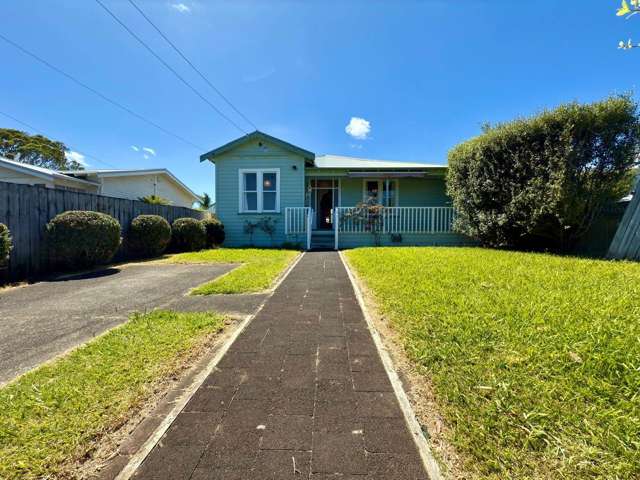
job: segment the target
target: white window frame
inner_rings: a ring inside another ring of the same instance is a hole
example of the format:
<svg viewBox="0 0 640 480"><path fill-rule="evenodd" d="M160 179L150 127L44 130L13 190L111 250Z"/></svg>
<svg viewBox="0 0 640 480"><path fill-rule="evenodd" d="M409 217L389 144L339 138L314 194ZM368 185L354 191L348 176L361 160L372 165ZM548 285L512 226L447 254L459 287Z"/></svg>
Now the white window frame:
<svg viewBox="0 0 640 480"><path fill-rule="evenodd" d="M264 213L280 213L280 168L266 168L264 169L238 169L239 181L239 213L245 213L259 214ZM267 210L263 209L263 175L266 173L275 173L276 177L276 187L275 191L276 195L275 210ZM244 186L244 174L249 173L256 173L257 210L248 210L244 208L244 197L245 193Z"/></svg>
<svg viewBox="0 0 640 480"><path fill-rule="evenodd" d="M387 179L373 178L363 178L362 189L362 194L363 202L366 202L368 200L367 191L367 182L377 182L378 184L379 198L380 202L384 201L384 185ZM395 182L395 191L394 204L388 207L397 207L399 204L400 186L400 182L398 178L389 178L389 183ZM382 205L386 207L388 205Z"/></svg>

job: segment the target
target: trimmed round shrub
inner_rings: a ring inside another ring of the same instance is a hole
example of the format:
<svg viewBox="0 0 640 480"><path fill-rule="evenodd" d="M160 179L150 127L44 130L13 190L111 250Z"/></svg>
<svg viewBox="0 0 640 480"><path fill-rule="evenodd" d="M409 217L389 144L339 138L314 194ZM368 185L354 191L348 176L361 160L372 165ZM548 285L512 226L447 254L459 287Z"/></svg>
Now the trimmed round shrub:
<svg viewBox="0 0 640 480"><path fill-rule="evenodd" d="M179 218L174 221L172 225L172 249L178 252L197 251L203 249L206 245L206 231L204 226L200 220L186 217L187 218Z"/></svg>
<svg viewBox="0 0 640 480"><path fill-rule="evenodd" d="M12 246L12 241L8 227L0 222L0 267L1 267L7 264Z"/></svg>
<svg viewBox="0 0 640 480"><path fill-rule="evenodd" d="M46 226L47 240L52 261L56 267L71 269L84 268L107 263L113 258L121 243L120 224L116 219L106 214L92 211L67 211L56 216Z"/></svg>
<svg viewBox="0 0 640 480"><path fill-rule="evenodd" d="M202 220L202 224L204 225L206 233L206 247L214 247L219 246L223 243L225 239L225 235L224 226L222 222L216 217L210 217Z"/></svg>
<svg viewBox="0 0 640 480"><path fill-rule="evenodd" d="M163 217L156 215L140 215L132 220L130 227L128 238L128 245L134 255L145 257L152 257L161 255L166 249L170 242L171 238L171 226Z"/></svg>

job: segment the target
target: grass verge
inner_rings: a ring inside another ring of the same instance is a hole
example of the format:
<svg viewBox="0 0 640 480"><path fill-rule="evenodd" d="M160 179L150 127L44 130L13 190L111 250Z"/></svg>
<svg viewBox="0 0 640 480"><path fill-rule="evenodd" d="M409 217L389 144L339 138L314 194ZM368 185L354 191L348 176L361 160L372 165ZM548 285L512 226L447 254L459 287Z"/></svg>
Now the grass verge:
<svg viewBox="0 0 640 480"><path fill-rule="evenodd" d="M226 294L259 292L268 289L282 272L300 252L293 250L259 249L246 248L242 249L220 248L216 249L177 254L170 257L166 262L177 263L241 263L242 265L217 279L202 285L192 291L192 294Z"/></svg>
<svg viewBox="0 0 640 480"><path fill-rule="evenodd" d="M472 248L365 248L348 251L346 257L372 294L380 310L400 337L408 357L432 384L437 403L449 427L448 439L461 455L462 467L469 478L518 479L557 478L579 479L596 478L627 479L640 477L640 282L640 265L634 264Z"/></svg>
<svg viewBox="0 0 640 480"><path fill-rule="evenodd" d="M177 313L165 311L156 311L143 315L134 315L130 321L53 362L26 374L0 390L0 478L13 479L60 478L70 466L90 453L101 436L114 430L126 420L134 409L143 405L153 392L154 385L175 373L186 359L213 334L220 331L224 324L224 317L211 313Z"/></svg>

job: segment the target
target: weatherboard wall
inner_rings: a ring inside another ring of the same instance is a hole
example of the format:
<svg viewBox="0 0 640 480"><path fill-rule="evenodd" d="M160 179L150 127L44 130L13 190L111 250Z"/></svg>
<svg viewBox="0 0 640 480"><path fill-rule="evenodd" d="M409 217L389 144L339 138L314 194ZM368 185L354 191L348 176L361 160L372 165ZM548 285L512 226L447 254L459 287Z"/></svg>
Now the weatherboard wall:
<svg viewBox="0 0 640 480"><path fill-rule="evenodd" d="M258 246L278 246L287 241L296 241L285 236L284 210L288 207L304 207L304 174L304 158L274 144L261 140L255 140L241 145L229 152L214 159L216 167L215 181L216 199L216 213L225 226L225 246L246 246L252 244ZM240 211L239 175L241 169L272 169L279 168L280 196L280 210L276 213L244 213ZM252 243L250 236L244 231L246 222L256 223L267 216L276 221L276 231L272 238L259 229L255 230Z"/></svg>

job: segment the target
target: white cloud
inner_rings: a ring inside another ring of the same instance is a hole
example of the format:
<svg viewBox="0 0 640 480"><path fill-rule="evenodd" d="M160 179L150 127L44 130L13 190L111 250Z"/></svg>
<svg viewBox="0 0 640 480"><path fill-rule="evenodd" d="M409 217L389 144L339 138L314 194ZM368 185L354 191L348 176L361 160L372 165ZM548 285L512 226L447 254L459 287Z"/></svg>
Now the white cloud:
<svg viewBox="0 0 640 480"><path fill-rule="evenodd" d="M71 162L73 161L83 166L87 166L88 165L85 159L85 156L78 152L70 150L70 151L65 152L65 156L67 160Z"/></svg>
<svg viewBox="0 0 640 480"><path fill-rule="evenodd" d="M156 155L156 151L152 148L148 147L144 147L141 149L151 155L155 156ZM145 157L146 159L146 156Z"/></svg>
<svg viewBox="0 0 640 480"><path fill-rule="evenodd" d="M134 145L131 146L132 150L133 150L137 152L141 149L140 148Z"/></svg>
<svg viewBox="0 0 640 480"><path fill-rule="evenodd" d="M345 128L345 132L354 138L361 140L367 139L368 136L371 130L371 126L370 122L362 118L356 117L351 117L349 124Z"/></svg>
<svg viewBox="0 0 640 480"><path fill-rule="evenodd" d="M181 13L189 13L191 12L191 8L183 3L173 3L169 5L172 6L170 7Z"/></svg>
<svg viewBox="0 0 640 480"><path fill-rule="evenodd" d="M363 145L361 144L355 144L351 143L353 144L349 144L350 148L359 150L363 149Z"/></svg>

